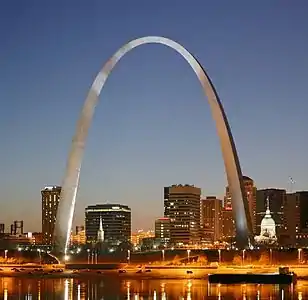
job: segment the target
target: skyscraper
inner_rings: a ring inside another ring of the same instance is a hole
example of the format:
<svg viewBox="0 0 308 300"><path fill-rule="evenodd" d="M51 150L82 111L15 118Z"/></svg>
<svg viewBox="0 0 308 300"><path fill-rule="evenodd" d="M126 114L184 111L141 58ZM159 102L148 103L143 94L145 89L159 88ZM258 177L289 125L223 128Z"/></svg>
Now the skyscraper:
<svg viewBox="0 0 308 300"><path fill-rule="evenodd" d="M201 238L200 223L200 205L201 189L190 185L172 185L164 188L164 215L166 218L170 218L170 242L173 244L192 244L199 243Z"/></svg>
<svg viewBox="0 0 308 300"><path fill-rule="evenodd" d="M221 239L222 233L222 200L218 199L213 196L211 196L201 200L201 222L202 236L204 240L212 243L217 241Z"/></svg>
<svg viewBox="0 0 308 300"><path fill-rule="evenodd" d="M307 215L308 209L308 191L300 191L291 194L287 194L283 209L284 211L284 228L286 231L286 236L289 238L287 244L294 247L308 247L308 213Z"/></svg>
<svg viewBox="0 0 308 300"><path fill-rule="evenodd" d="M155 220L155 237L156 239L160 239L163 243L167 243L166 244L170 242L170 219L168 218L160 218Z"/></svg>
<svg viewBox="0 0 308 300"><path fill-rule="evenodd" d="M42 200L42 234L43 236L42 240L43 244L47 245L51 245L53 242L53 235L56 219L56 217L59 201L61 191L61 187L57 186L49 186L44 188L41 192Z"/></svg>
<svg viewBox="0 0 308 300"><path fill-rule="evenodd" d="M253 234L256 234L257 230L256 225L256 197L257 189L254 184L254 182L251 178L247 176L243 176L244 189L244 193L247 201L250 215L252 224L252 228ZM231 236L235 236L235 225L234 221L230 222L232 221L229 219L234 217L230 211L232 211L231 196L228 185L226 188L226 194L224 198L224 210L225 212L223 213L226 219L224 227L225 229L226 234L230 235ZM233 226L233 229L229 227L229 226Z"/></svg>
<svg viewBox="0 0 308 300"><path fill-rule="evenodd" d="M124 242L130 242L131 236L131 210L128 206L119 204L102 204L98 205L94 205L88 206L85 210L85 223L87 243L96 243L103 237L104 242L116 246ZM101 222L101 228L99 227Z"/></svg>
<svg viewBox="0 0 308 300"><path fill-rule="evenodd" d="M222 209L222 236L225 241L231 242L234 240L235 236L235 226L232 209L227 207Z"/></svg>

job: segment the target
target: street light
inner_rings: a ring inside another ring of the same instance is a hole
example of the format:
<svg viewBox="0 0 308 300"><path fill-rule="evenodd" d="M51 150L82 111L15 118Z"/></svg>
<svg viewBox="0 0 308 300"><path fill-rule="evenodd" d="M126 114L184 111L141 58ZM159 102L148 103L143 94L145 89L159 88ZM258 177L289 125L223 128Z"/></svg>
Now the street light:
<svg viewBox="0 0 308 300"><path fill-rule="evenodd" d="M270 248L270 265L274 264L273 263L273 257L272 248Z"/></svg>
<svg viewBox="0 0 308 300"><path fill-rule="evenodd" d="M191 250L189 248L187 251L188 264L190 261L190 254Z"/></svg>
<svg viewBox="0 0 308 300"><path fill-rule="evenodd" d="M37 249L37 250L39 254L40 264L42 263L41 260L41 249Z"/></svg>
<svg viewBox="0 0 308 300"><path fill-rule="evenodd" d="M127 250L127 259L129 265L130 262L130 250Z"/></svg>
<svg viewBox="0 0 308 300"><path fill-rule="evenodd" d="M245 251L247 250L243 249L242 252L242 264L244 264L245 258Z"/></svg>
<svg viewBox="0 0 308 300"><path fill-rule="evenodd" d="M219 264L221 263L221 249L218 249L218 252Z"/></svg>
<svg viewBox="0 0 308 300"><path fill-rule="evenodd" d="M88 261L88 264L90 264L90 249L87 249L88 256L87 254Z"/></svg>
<svg viewBox="0 0 308 300"><path fill-rule="evenodd" d="M165 261L165 251L166 250L162 249L162 260Z"/></svg>
<svg viewBox="0 0 308 300"><path fill-rule="evenodd" d="M301 256L302 250L300 247L298 250L298 264L302 263L301 262Z"/></svg>
<svg viewBox="0 0 308 300"><path fill-rule="evenodd" d="M5 257L4 256L5 260L7 260L7 256L8 250L6 250L4 251Z"/></svg>

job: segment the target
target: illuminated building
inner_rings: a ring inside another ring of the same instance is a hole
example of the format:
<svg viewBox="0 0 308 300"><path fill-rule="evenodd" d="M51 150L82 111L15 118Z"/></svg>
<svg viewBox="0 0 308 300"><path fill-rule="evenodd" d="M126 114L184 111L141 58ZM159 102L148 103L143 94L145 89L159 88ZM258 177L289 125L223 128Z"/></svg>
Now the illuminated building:
<svg viewBox="0 0 308 300"><path fill-rule="evenodd" d="M255 234L256 232L256 197L257 189L254 184L254 181L250 178L246 176L243 176L244 190L245 195L248 203L249 211L252 224L252 233Z"/></svg>
<svg viewBox="0 0 308 300"><path fill-rule="evenodd" d="M258 190L257 193L256 218L257 222L257 235L260 235L261 229L261 222L267 208L267 200L269 197L270 201L271 216L275 222L276 228L276 234L279 245L285 245L289 238L284 227L285 227L284 205L286 202L286 190L282 189L276 189L272 188L270 189L266 189Z"/></svg>
<svg viewBox="0 0 308 300"><path fill-rule="evenodd" d="M161 240L161 242L166 244L170 242L170 219L168 218L157 218L159 219L155 220L155 238Z"/></svg>
<svg viewBox="0 0 308 300"><path fill-rule="evenodd" d="M256 224L256 197L257 189L254 184L254 182L251 178L247 176L243 176L244 192L245 197L247 200L252 227L252 232L254 235L257 231ZM226 194L224 198L224 212L223 214L226 219L224 222L225 235L231 237L235 237L235 222L230 220L230 218L234 218L234 212L230 213L232 210L232 199L229 187L227 185L226 190Z"/></svg>
<svg viewBox="0 0 308 300"><path fill-rule="evenodd" d="M43 234L40 232L34 232L33 231L32 236L33 243L37 245L41 245L43 242Z"/></svg>
<svg viewBox="0 0 308 300"><path fill-rule="evenodd" d="M220 240L222 233L222 200L218 199L213 196L211 196L201 200L201 220L202 237L204 241L212 243Z"/></svg>
<svg viewBox="0 0 308 300"><path fill-rule="evenodd" d="M170 243L176 245L176 244L183 245L194 244L199 243L201 239L200 222L200 205L201 189L190 185L172 185L172 186L164 188L164 216L170 219Z"/></svg>
<svg viewBox="0 0 308 300"><path fill-rule="evenodd" d="M136 232L133 233L131 237L131 242L135 247L141 244L142 239L147 238L151 238L155 236L154 232L153 230L145 231L142 229L141 229Z"/></svg>
<svg viewBox="0 0 308 300"><path fill-rule="evenodd" d="M61 187L57 186L49 186L51 187L46 187L41 191L42 199L42 227L43 241L42 241L44 245L51 245L53 242L53 234L56 221L56 216L59 203L59 200L61 191Z"/></svg>
<svg viewBox="0 0 308 300"><path fill-rule="evenodd" d="M84 230L80 230L74 234L71 235L71 244L76 245L82 245L86 244L86 239L85 230L83 229Z"/></svg>
<svg viewBox="0 0 308 300"><path fill-rule="evenodd" d="M86 239L88 243L98 243L98 234L100 227L100 221L102 221L102 226L104 233L104 241L111 245L118 245L123 242L130 242L131 236L131 210L128 206L124 205L116 204L103 204L97 205L88 206L85 211L85 217Z"/></svg>
<svg viewBox="0 0 308 300"><path fill-rule="evenodd" d="M33 237L31 232L28 232L28 233L13 235L7 234L1 238L0 243L0 248L7 249L15 249L20 246L29 246L35 244L35 241Z"/></svg>
<svg viewBox="0 0 308 300"><path fill-rule="evenodd" d="M286 198L286 202L284 204L284 213L285 227L286 233L289 238L288 245L295 247L308 247L308 213L307 215L308 209L308 191L299 191L291 194L287 194Z"/></svg>
<svg viewBox="0 0 308 300"><path fill-rule="evenodd" d="M222 211L222 231L223 239L226 241L231 241L234 239L235 235L235 227L232 209L228 208L223 208Z"/></svg>
<svg viewBox="0 0 308 300"><path fill-rule="evenodd" d="M260 234L261 235L255 236L255 241L257 244L272 245L276 243L277 241L276 230L276 226L275 222L271 216L270 207L269 196L267 199L267 205L265 214L261 222L260 229L261 227Z"/></svg>

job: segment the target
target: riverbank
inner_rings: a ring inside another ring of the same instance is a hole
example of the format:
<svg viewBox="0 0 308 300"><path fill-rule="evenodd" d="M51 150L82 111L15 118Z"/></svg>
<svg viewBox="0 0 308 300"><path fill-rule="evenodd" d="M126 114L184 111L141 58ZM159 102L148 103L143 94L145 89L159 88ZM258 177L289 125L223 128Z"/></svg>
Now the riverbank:
<svg viewBox="0 0 308 300"><path fill-rule="evenodd" d="M220 267L216 269L206 268L191 268L187 267L183 268L148 268L144 269L128 267L124 269L102 270L91 270L87 269L83 270L70 270L60 269L57 271L52 268L44 268L40 270L36 269L32 270L20 268L18 271L7 268L0 271L0 277L18 277L25 278L23 277L36 278L73 278L80 279L93 277L97 278L102 277L114 277L126 279L198 279L207 280L209 274L226 273L230 274L251 273L259 274L262 273L274 273L278 271L278 267L249 268ZM308 268L291 268L290 270L294 272L298 275L298 279L303 280L308 280Z"/></svg>

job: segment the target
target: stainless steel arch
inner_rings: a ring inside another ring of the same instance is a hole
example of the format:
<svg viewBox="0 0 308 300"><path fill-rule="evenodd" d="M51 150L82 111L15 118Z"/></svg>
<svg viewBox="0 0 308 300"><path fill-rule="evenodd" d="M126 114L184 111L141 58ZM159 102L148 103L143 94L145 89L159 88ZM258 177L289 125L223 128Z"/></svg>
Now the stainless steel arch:
<svg viewBox="0 0 308 300"><path fill-rule="evenodd" d="M110 73L119 60L128 52L138 46L150 43L156 43L165 45L173 49L180 54L189 64L196 74L208 99L219 137L229 186L232 198L232 203L236 225L238 247L247 247L249 244L249 238L251 231L251 224L250 215L248 211L248 205L245 200L243 190L242 174L237 153L231 132L224 110L213 85L199 62L182 46L178 43L168 38L156 36L148 36L130 41L119 49L106 63L96 77L91 87L87 97L78 122L76 132L72 142L71 150L69 156L60 199L54 235L55 239L55 252L65 254L68 246L72 224L82 159L87 135L88 131L101 90L105 83Z"/></svg>

